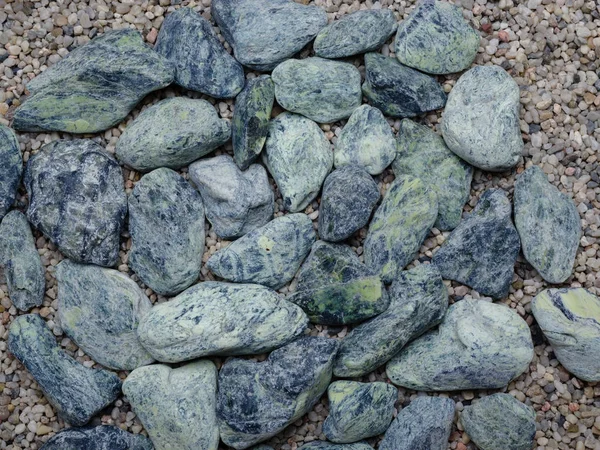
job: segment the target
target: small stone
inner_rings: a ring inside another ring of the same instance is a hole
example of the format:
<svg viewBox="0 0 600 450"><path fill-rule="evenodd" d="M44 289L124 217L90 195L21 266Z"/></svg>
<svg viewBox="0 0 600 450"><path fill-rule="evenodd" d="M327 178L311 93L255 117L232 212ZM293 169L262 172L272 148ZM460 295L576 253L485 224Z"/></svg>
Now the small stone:
<svg viewBox="0 0 600 450"><path fill-rule="evenodd" d="M19 144L16 136L12 129L0 124L0 221L4 217L15 201L18 186L20 182L23 170L23 163Z"/></svg>
<svg viewBox="0 0 600 450"><path fill-rule="evenodd" d="M153 450L153 446L150 440L144 436L139 434L132 434L122 430L114 426L103 425L95 427L73 428L64 429L52 437L42 446L42 450L79 450L83 449L90 450Z"/></svg>
<svg viewBox="0 0 600 450"><path fill-rule="evenodd" d="M361 443L361 442L349 444L335 444L324 441L312 441L305 444L299 449L306 450L310 449L313 450L372 450L372 447L366 443Z"/></svg>

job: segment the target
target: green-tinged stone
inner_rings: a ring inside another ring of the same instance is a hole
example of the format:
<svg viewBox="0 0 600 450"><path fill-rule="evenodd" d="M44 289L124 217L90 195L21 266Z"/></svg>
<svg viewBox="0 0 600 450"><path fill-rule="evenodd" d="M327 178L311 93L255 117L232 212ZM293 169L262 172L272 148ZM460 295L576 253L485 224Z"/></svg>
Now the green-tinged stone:
<svg viewBox="0 0 600 450"><path fill-rule="evenodd" d="M17 190L23 171L23 163L19 144L15 133L9 128L0 123L0 221L13 204L16 198Z"/></svg>
<svg viewBox="0 0 600 450"><path fill-rule="evenodd" d="M337 444L331 443L324 441L312 441L308 443L303 445L300 449L323 450L371 450L374 448L366 443L361 442L349 444Z"/></svg>
<svg viewBox="0 0 600 450"><path fill-rule="evenodd" d="M71 428L63 429L47 441L41 448L41 450L154 450L152 443L148 438L140 434L132 434L114 426L103 425L95 427Z"/></svg>

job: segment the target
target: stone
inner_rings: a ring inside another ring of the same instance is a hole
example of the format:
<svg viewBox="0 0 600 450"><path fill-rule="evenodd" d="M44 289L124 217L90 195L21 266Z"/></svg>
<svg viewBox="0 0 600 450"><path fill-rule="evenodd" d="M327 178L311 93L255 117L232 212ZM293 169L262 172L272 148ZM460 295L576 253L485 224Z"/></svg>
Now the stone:
<svg viewBox="0 0 600 450"><path fill-rule="evenodd" d="M397 354L388 364L386 370L388 377L394 384L415 390L444 391L503 388L527 369L533 357L533 343L528 325L515 311L504 305L491 303L483 300L464 299L450 306L446 315L438 330L430 331L412 342Z"/></svg>
<svg viewBox="0 0 600 450"><path fill-rule="evenodd" d="M444 278L457 281L471 287L481 294L498 299L507 297L520 247L519 236L511 220L511 204L503 190L497 189L488 189L481 196L474 210L463 219L433 256L433 261L438 267Z"/></svg>
<svg viewBox="0 0 600 450"><path fill-rule="evenodd" d="M446 145L455 153L470 164L483 170L497 172L505 171L515 166L519 161L523 146L519 122L520 92L518 85L505 70L497 66L477 66L462 75L456 83L449 95L442 119L441 130Z"/></svg>
<svg viewBox="0 0 600 450"><path fill-rule="evenodd" d="M261 362L236 358L226 361L219 372L217 406L217 414L222 441L227 445L237 450L244 449L270 438L311 410L327 388L331 379L333 362L338 346L337 341L327 338L310 336L301 338L271 353L265 361Z"/></svg>
<svg viewBox="0 0 600 450"><path fill-rule="evenodd" d="M65 256L75 261L103 266L114 266L118 260L120 234L122 230L127 209L127 200L124 188L123 174L119 165L100 145L90 140L58 140L45 145L34 155L30 157L25 171L24 182L29 198L27 216L30 223L52 241Z"/></svg>
<svg viewBox="0 0 600 450"><path fill-rule="evenodd" d="M305 47L327 23L327 16L324 10L312 5L308 6L297 3L291 0L271 0L267 3L263 0L213 0L211 4L211 14L219 27L224 38L233 47L235 58L245 66L258 71L271 71L280 63L290 58Z"/></svg>
<svg viewBox="0 0 600 450"><path fill-rule="evenodd" d="M72 426L83 426L98 412L110 404L119 396L121 389L121 382L117 374L104 370L87 368L72 358L58 345L52 332L46 325L43 319L38 314L29 314L16 317L11 324L8 335L8 349L28 370L50 404L59 415Z"/></svg>
<svg viewBox="0 0 600 450"><path fill-rule="evenodd" d="M331 443L324 441L312 441L303 445L300 449L328 450L372 450L372 447L366 443L361 442L349 444L337 444Z"/></svg>
<svg viewBox="0 0 600 450"><path fill-rule="evenodd" d="M333 157L329 142L322 131L316 123L302 116L285 112L271 120L263 158L264 162L275 181L283 198L283 207L290 212L296 212L304 210L318 195L324 180L331 169L333 164Z"/></svg>
<svg viewBox="0 0 600 450"><path fill-rule="evenodd" d="M132 243L128 261L130 267L140 278L143 282L155 292L162 295L174 295L191 286L199 277L205 240L204 206L199 193L179 173L167 168L159 168L145 175L136 184L129 198L129 227Z"/></svg>
<svg viewBox="0 0 600 450"><path fill-rule="evenodd" d="M123 392L127 397L134 411L147 431L154 445L154 450L169 450L173 449L184 450L217 450L219 441L219 433L216 415L217 370L213 362L206 360L198 360L176 368L172 368L166 365L158 364L139 368L130 373L123 384Z"/></svg>
<svg viewBox="0 0 600 450"><path fill-rule="evenodd" d="M396 178L385 195L381 204L376 211L370 224L364 244L365 264L380 273L385 283L391 283L405 266L412 261L436 220L438 213L438 203L434 191L428 188L420 179L407 175L401 175Z"/></svg>
<svg viewBox="0 0 600 450"><path fill-rule="evenodd" d="M154 448L151 441L143 435L129 433L115 426L103 425L95 427L73 428L64 429L52 437L42 446L41 450L79 450L83 449L90 450L153 450Z"/></svg>
<svg viewBox="0 0 600 450"><path fill-rule="evenodd" d="M204 159L196 162L189 167L190 178L198 188L204 202L207 218L218 237L225 239L240 237L266 224L272 219L274 211L274 194L268 180L267 172L261 165L253 164L246 171L241 171L229 155L221 155L208 159Z"/></svg>
<svg viewBox="0 0 600 450"><path fill-rule="evenodd" d="M461 219L463 207L469 199L470 187L473 175L473 169L449 150L441 137L426 126L419 124L408 119L403 119L398 134L398 153L393 163L393 168L395 175L408 174L419 178L435 192L438 200L438 216L436 220L435 227L442 231L452 230L457 227Z"/></svg>
<svg viewBox="0 0 600 450"><path fill-rule="evenodd" d="M389 290L390 303L388 309L378 316L356 327L342 339L334 367L334 374L338 377L357 377L369 374L385 363L402 349L410 341L441 322L448 307L448 293L439 273L434 265L420 265L410 270L400 272Z"/></svg>
<svg viewBox="0 0 600 450"><path fill-rule="evenodd" d="M138 336L142 344L154 358L162 362L173 363L211 355L243 355L264 353L285 345L303 333L307 325L307 318L299 307L285 300L275 292L263 286L251 284L237 284L207 281L195 285L169 301L154 306L142 319L138 328Z"/></svg>
<svg viewBox="0 0 600 450"><path fill-rule="evenodd" d="M343 166L329 174L324 183L319 210L319 217L318 228L320 237L325 240L335 242L342 241L350 237L357 231L367 225L373 211L380 197L379 187L368 173L358 166Z"/></svg>
<svg viewBox="0 0 600 450"><path fill-rule="evenodd" d="M275 89L275 96L279 105L290 112L297 113L317 122L324 123L334 122L349 117L355 109L361 105L362 98L360 73L356 67L350 63L335 61L317 57L311 57L303 59L290 59L278 65L272 72L272 78Z"/></svg>
<svg viewBox="0 0 600 450"><path fill-rule="evenodd" d="M96 362L108 368L119 370L132 370L143 365L151 364L154 360L139 342L136 333L140 320L152 307L151 302L135 282L125 274L115 270L89 265L84 265L65 260L57 266L55 274L58 284L58 316L61 327L67 336L71 339Z"/></svg>
<svg viewBox="0 0 600 450"><path fill-rule="evenodd" d="M312 222L307 215L299 213L278 217L267 224L247 234L226 247L219 250L210 257L205 265L216 275L224 279L238 283L254 283L264 285L273 289L279 289L292 280L305 258L308 254L316 237Z"/></svg>
<svg viewBox="0 0 600 450"><path fill-rule="evenodd" d="M120 123L148 93L166 87L173 81L174 71L166 59L147 46L139 32L131 29L124 29L113 31L109 31L70 52L67 57L61 60L27 83L27 90L31 93L23 104L14 111L13 126L16 130L40 132L45 131L60 131L77 134L94 133L108 129Z"/></svg>
<svg viewBox="0 0 600 450"><path fill-rule="evenodd" d="M125 130L117 142L116 155L119 160L133 169L144 172L163 167L174 169L182 168L226 143L231 135L231 127L226 120L220 119L214 107L206 100L175 97L160 101L144 110Z"/></svg>
<svg viewBox="0 0 600 450"><path fill-rule="evenodd" d="M20 182L23 170L23 163L19 144L15 133L9 128L0 123L0 221L11 207L16 199L17 189Z"/></svg>
<svg viewBox="0 0 600 450"><path fill-rule="evenodd" d="M446 95L436 79L404 65L400 64L396 58L384 56L378 53L366 53L365 58L366 79L362 86L363 93L371 105L381 110L384 114L394 117L414 117L429 111L433 111L442 108L446 103Z"/></svg>
<svg viewBox="0 0 600 450"><path fill-rule="evenodd" d="M550 283L558 284L566 281L572 273L581 235L581 224L579 214L573 200L568 196L560 192L555 186L548 182L548 178L538 166L532 166L517 177L514 190L514 203L515 225L519 234L524 255L528 262L539 272L543 279Z"/></svg>
<svg viewBox="0 0 600 450"><path fill-rule="evenodd" d="M191 8L185 7L174 11L167 15L160 29L154 50L162 55L175 69L175 83L187 89L200 92L216 98L234 98L241 90L246 82L242 65L235 60L222 45L210 22Z"/></svg>

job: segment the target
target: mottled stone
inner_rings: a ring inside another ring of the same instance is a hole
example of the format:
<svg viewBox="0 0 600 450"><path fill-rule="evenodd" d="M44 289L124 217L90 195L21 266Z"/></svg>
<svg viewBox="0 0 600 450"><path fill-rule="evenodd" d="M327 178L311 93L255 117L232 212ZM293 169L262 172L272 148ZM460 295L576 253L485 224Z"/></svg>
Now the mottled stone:
<svg viewBox="0 0 600 450"><path fill-rule="evenodd" d="M125 192L122 172L119 165L101 146L90 140L58 140L45 145L41 150L30 158L25 171L24 182L29 198L27 214L29 222L52 241L64 255L76 261L104 266L112 266L117 263L118 257L120 236L127 210L127 200Z"/></svg>
<svg viewBox="0 0 600 450"><path fill-rule="evenodd" d="M487 171L506 171L518 163L523 146L519 122L520 92L518 85L505 70L497 66L476 66L461 76L449 94L442 120L441 131L447 146L460 157L474 166Z"/></svg>
<svg viewBox="0 0 600 450"><path fill-rule="evenodd" d="M464 299L450 306L446 315L438 330L430 331L409 344L389 362L386 369L388 377L393 383L411 389L433 391L446 391L476 389L494 389L504 387L526 370L533 357L533 345L530 331L527 324L515 311L504 305L487 302L483 300Z"/></svg>
<svg viewBox="0 0 600 450"><path fill-rule="evenodd" d="M303 337L271 353L265 362L240 359L231 359L225 362L220 371L218 383L217 413L222 441L227 445L236 449L244 449L275 435L309 411L325 391L331 379L333 360L338 347L336 340L320 337Z"/></svg>
<svg viewBox="0 0 600 450"><path fill-rule="evenodd" d="M9 128L0 123L0 221L13 204L15 200L18 186L22 176L23 164L19 144L15 133Z"/></svg>
<svg viewBox="0 0 600 450"><path fill-rule="evenodd" d="M366 443L361 442L349 444L337 444L331 443L324 441L312 441L305 444L299 449L327 450L371 450L374 448Z"/></svg>
<svg viewBox="0 0 600 450"><path fill-rule="evenodd" d="M507 296L514 271L514 266L519 252L520 244L519 236L511 220L511 204L503 190L497 189L488 189L481 196L473 212L467 215L454 230L434 255L433 260L445 279L454 280L467 285L484 295L499 299Z"/></svg>
<svg viewBox="0 0 600 450"><path fill-rule="evenodd" d="M299 307L285 300L275 292L263 286L250 284L236 284L220 282L202 282L188 289L176 297L167 302L155 305L143 318L138 328L138 335L142 344L155 359L164 362L178 362L210 355L239 355L264 353L287 344L303 332L307 324L307 318Z"/></svg>
<svg viewBox="0 0 600 450"><path fill-rule="evenodd" d="M150 440L141 434L131 434L115 426L102 425L95 427L73 428L64 429L52 437L42 446L42 450L149 450L153 450L154 448Z"/></svg>
<svg viewBox="0 0 600 450"><path fill-rule="evenodd" d="M74 426L84 425L98 412L113 402L121 392L121 381L117 375L109 371L87 368L72 358L58 345L52 332L46 325L43 319L38 314L28 314L16 317L11 324L8 335L8 349L25 367L30 373L48 401L54 409L65 421Z"/></svg>
<svg viewBox="0 0 600 450"><path fill-rule="evenodd" d="M114 31L109 31L97 37L88 43L77 48L64 58L26 84L30 94L23 104L14 112L13 125L15 129L26 131L62 131L72 133L94 133L113 127L126 117L135 106L146 94L167 86L173 81L174 70L163 57L147 46L139 32L130 28Z"/></svg>

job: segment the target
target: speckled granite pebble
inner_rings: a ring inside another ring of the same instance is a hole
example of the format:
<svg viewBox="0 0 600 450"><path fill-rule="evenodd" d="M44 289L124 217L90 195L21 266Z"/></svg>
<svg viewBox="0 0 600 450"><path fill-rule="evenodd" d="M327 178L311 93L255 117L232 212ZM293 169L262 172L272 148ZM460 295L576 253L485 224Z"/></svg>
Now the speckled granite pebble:
<svg viewBox="0 0 600 450"><path fill-rule="evenodd" d="M0 124L0 220L3 218L15 201L18 186L21 179L23 168L23 163L19 144L16 136L12 129Z"/></svg>
<svg viewBox="0 0 600 450"><path fill-rule="evenodd" d="M305 444L299 449L327 450L372 450L372 447L366 443L361 443L361 442L349 444L335 444L324 441L312 441Z"/></svg>
<svg viewBox="0 0 600 450"><path fill-rule="evenodd" d="M153 450L154 448L150 440L141 434L131 434L115 426L103 425L95 427L71 428L65 429L61 431L48 440L41 448L41 450Z"/></svg>

